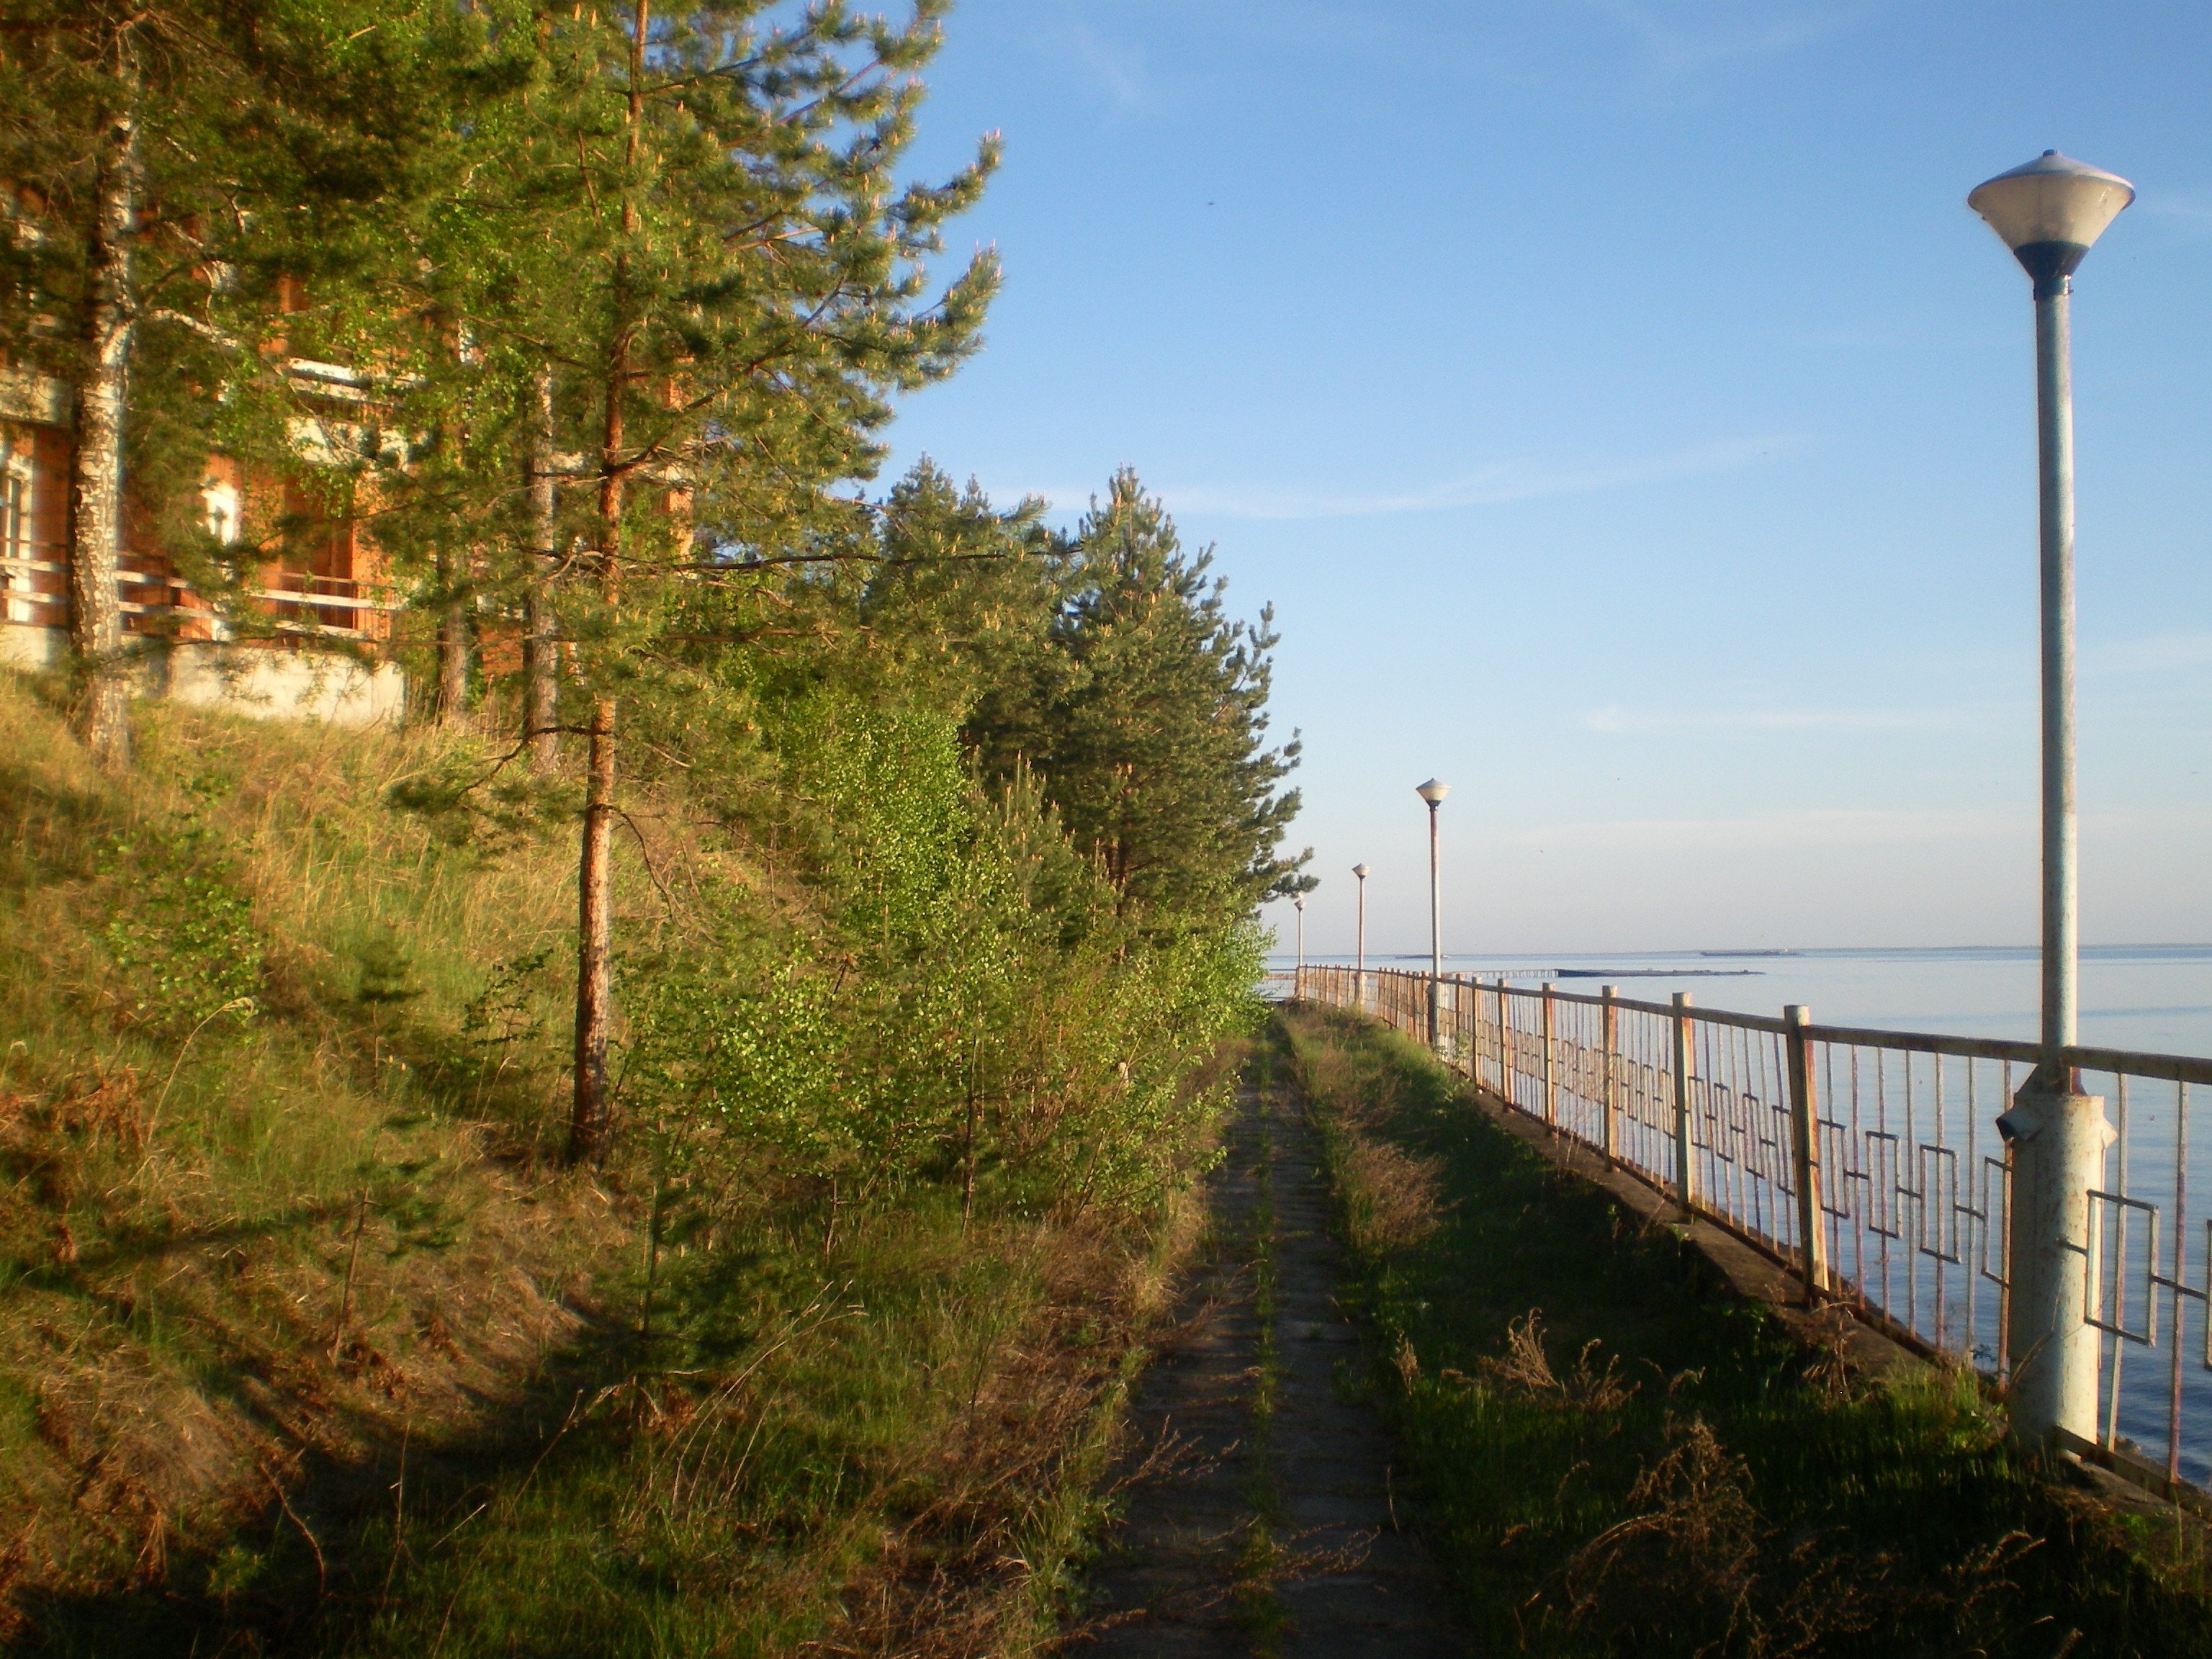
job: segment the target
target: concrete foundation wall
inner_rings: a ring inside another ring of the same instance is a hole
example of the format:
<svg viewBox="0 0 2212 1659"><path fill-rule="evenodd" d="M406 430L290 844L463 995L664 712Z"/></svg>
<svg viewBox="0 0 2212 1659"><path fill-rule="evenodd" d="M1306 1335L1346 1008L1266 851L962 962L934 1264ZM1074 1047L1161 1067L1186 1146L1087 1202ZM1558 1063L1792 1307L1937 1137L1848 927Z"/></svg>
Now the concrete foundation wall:
<svg viewBox="0 0 2212 1659"><path fill-rule="evenodd" d="M55 665L63 659L64 635L62 629L14 622L0 623L0 666L23 672L35 672Z"/></svg>
<svg viewBox="0 0 2212 1659"><path fill-rule="evenodd" d="M400 721L405 709L405 678L396 663L367 663L349 657L307 650L252 648L210 643L185 643L168 652L166 695L176 701L253 717L313 720L349 729Z"/></svg>
<svg viewBox="0 0 2212 1659"><path fill-rule="evenodd" d="M156 649L142 661L140 693L256 718L310 720L349 729L400 721L406 704L406 678L397 664L367 662L331 652L189 641ZM66 659L66 639L62 629L15 623L0 624L0 667L31 672L57 665Z"/></svg>

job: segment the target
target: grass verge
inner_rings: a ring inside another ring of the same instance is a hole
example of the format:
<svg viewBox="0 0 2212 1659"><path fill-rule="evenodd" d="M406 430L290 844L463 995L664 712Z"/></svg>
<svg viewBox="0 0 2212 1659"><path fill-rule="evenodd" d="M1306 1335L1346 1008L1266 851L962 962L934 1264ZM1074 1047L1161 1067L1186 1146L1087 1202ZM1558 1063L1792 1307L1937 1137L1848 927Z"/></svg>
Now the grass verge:
<svg viewBox="0 0 2212 1659"><path fill-rule="evenodd" d="M1734 1297L1711 1267L1668 1229L1643 1227L1607 1198L1486 1120L1458 1079L1395 1033L1315 1009L1285 1016L1297 1078L1322 1136L1364 1310L1395 1362L1385 1393L1426 1530L1486 1649L1553 1656L2020 1656L2020 1659L2212 1654L2212 1576L2194 1525L2112 1512L2015 1450L1977 1380L1934 1370L1877 1386L1806 1350L1766 1311Z"/></svg>
<svg viewBox="0 0 2212 1659"><path fill-rule="evenodd" d="M944 1188L819 1206L719 1194L712 1231L654 1229L656 1174L643 1159L583 1172L557 1164L565 994L557 957L573 919L572 854L556 798L468 833L397 803L401 784L485 758L465 735L337 732L153 707L141 712L142 763L124 785L94 773L50 708L0 675L0 1646L17 1654L599 1655L1031 1652L1050 1638L1139 1326L1164 1295L1161 1240L1179 1235L963 1206ZM617 889L626 939L681 923L670 898L729 860L641 791ZM766 864L746 878L795 907Z"/></svg>

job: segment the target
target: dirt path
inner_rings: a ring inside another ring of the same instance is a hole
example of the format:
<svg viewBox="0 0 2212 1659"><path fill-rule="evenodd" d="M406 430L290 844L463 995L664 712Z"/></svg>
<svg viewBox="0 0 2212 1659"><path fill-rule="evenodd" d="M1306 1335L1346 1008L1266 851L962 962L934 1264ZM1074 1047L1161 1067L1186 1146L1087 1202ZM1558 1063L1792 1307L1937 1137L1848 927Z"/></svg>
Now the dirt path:
<svg viewBox="0 0 2212 1659"><path fill-rule="evenodd" d="M1133 1403L1124 1514L1091 1582L1092 1632L1074 1650L1100 1659L1213 1659L1255 1655L1292 1659L1441 1658L1472 1651L1452 1620L1442 1583L1420 1543L1396 1524L1390 1443L1373 1408L1350 1397L1364 1364L1358 1336L1333 1301L1341 1267L1328 1231L1328 1204L1311 1133L1297 1109L1248 1086L1228 1136L1227 1156L1212 1182L1210 1242L1183 1296L1176 1326L1140 1383Z"/></svg>

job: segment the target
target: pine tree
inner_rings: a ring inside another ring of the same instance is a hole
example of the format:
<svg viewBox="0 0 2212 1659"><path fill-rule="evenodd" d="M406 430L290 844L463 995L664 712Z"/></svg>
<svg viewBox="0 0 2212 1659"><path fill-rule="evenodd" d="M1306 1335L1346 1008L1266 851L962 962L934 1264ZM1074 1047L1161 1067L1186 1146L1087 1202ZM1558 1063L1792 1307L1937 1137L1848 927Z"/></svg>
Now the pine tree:
<svg viewBox="0 0 2212 1659"><path fill-rule="evenodd" d="M531 68L520 91L477 120L477 158L460 198L442 207L419 296L456 319L526 413L538 455L549 450L538 391L550 363L555 429L584 459L571 495L591 497L569 578L551 598L574 653L587 746L580 879L578 1002L571 1156L596 1160L608 1136L611 852L622 698L651 695L664 617L701 583L758 580L744 568L849 525L856 508L833 488L872 471L891 396L948 374L973 346L996 276L988 252L926 303L940 225L975 200L994 161L994 145L942 186L898 184L892 173L910 138L942 5L926 0L902 27L826 3L781 24L763 0L691 6L657 18L648 0L634 0L619 19L588 9L515 9L494 33L530 42ZM550 563L542 495L533 495L526 572Z"/></svg>
<svg viewBox="0 0 2212 1659"><path fill-rule="evenodd" d="M1017 698L1049 646L1054 620L1070 595L1071 565L1065 543L1042 525L1043 501L1028 498L1007 512L995 508L973 479L963 489L926 456L893 487L877 512L873 541L882 562L865 567L855 607L878 674L941 707L966 710L974 734L1004 725L1007 698Z"/></svg>
<svg viewBox="0 0 2212 1659"><path fill-rule="evenodd" d="M1233 920L1266 899L1311 885L1277 849L1299 797L1275 787L1297 763L1297 742L1263 748L1271 674L1272 610L1263 609L1255 624L1230 619L1224 607L1225 580L1207 580L1212 550L1187 556L1164 507L1124 468L1080 525L1068 554L1073 593L1051 627L1050 649L1033 659L1019 691L980 710L971 726L984 766L1000 776L1033 767L1073 836L1097 854L1126 902L1141 910Z"/></svg>

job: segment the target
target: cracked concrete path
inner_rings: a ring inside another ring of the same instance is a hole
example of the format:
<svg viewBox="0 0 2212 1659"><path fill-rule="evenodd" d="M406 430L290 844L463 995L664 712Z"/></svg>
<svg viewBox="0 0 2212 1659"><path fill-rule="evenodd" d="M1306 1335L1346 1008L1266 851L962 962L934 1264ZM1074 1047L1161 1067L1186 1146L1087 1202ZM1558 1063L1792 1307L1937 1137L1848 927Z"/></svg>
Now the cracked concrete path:
<svg viewBox="0 0 2212 1659"><path fill-rule="evenodd" d="M1314 1136L1297 1106L1249 1085L1241 1093L1222 1164L1209 1184L1210 1237L1178 1304L1177 1317L1131 1401L1121 1516L1091 1577L1085 1631L1072 1647L1088 1659L1456 1659L1474 1650L1454 1620L1442 1581L1421 1542L1399 1526L1390 1440L1376 1413L1348 1386L1365 1364L1358 1335L1334 1300L1344 1267L1328 1231L1329 1204Z"/></svg>

